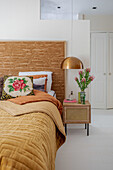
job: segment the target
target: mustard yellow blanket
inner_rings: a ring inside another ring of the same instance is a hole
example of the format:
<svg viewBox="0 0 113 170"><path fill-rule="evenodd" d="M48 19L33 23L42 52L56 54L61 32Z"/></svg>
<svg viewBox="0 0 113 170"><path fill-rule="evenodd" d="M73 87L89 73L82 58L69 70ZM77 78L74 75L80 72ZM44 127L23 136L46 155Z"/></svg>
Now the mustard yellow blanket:
<svg viewBox="0 0 113 170"><path fill-rule="evenodd" d="M60 114L56 106L50 102L39 102L29 103L21 106L11 102L7 101L1 101L0 104L0 170L51 170L55 170L55 162L56 152L61 145L65 142L65 134Z"/></svg>

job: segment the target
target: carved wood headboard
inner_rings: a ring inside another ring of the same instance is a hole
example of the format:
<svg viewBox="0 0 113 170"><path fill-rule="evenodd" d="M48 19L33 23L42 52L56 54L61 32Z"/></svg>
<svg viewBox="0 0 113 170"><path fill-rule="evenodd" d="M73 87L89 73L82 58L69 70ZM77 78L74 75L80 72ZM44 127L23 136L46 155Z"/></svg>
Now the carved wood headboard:
<svg viewBox="0 0 113 170"><path fill-rule="evenodd" d="M19 72L30 71L52 71L53 73L53 78L52 91L53 89L56 93L58 99L62 102L64 98L65 91L64 90L64 72L60 67L61 63L65 56L65 41L7 41L5 42L0 42L0 76L7 75L18 75Z"/></svg>

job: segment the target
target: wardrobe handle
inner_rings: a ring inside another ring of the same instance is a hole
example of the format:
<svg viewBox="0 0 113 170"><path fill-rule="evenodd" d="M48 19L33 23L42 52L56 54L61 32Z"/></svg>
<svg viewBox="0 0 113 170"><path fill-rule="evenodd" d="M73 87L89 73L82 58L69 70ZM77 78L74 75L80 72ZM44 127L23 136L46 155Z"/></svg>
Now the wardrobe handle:
<svg viewBox="0 0 113 170"><path fill-rule="evenodd" d="M111 73L108 74L111 75Z"/></svg>

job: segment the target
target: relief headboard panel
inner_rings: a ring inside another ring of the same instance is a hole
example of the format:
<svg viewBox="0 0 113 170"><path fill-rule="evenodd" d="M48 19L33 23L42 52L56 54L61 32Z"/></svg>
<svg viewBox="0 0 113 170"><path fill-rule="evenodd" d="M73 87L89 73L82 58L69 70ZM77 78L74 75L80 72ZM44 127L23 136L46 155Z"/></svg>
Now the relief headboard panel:
<svg viewBox="0 0 113 170"><path fill-rule="evenodd" d="M65 58L65 46L66 42L64 41L9 41L3 42L4 41L0 42L0 76L7 75L18 75L19 72L38 71L51 71L53 72L53 76L52 91L53 89L56 93L58 99L62 102L64 98L65 94L64 83L64 71L60 68L62 60Z"/></svg>

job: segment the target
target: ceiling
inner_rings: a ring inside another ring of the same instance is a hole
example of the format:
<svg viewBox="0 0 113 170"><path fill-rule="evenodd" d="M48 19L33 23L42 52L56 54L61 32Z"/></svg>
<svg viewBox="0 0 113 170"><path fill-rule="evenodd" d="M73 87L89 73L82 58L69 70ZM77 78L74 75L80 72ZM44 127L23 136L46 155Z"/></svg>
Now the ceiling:
<svg viewBox="0 0 113 170"><path fill-rule="evenodd" d="M113 0L41 0L41 19L71 19L73 15L74 20L75 19L77 14L94 15L113 15ZM92 7L97 7L97 9L92 9ZM59 7L61 8L58 8Z"/></svg>

